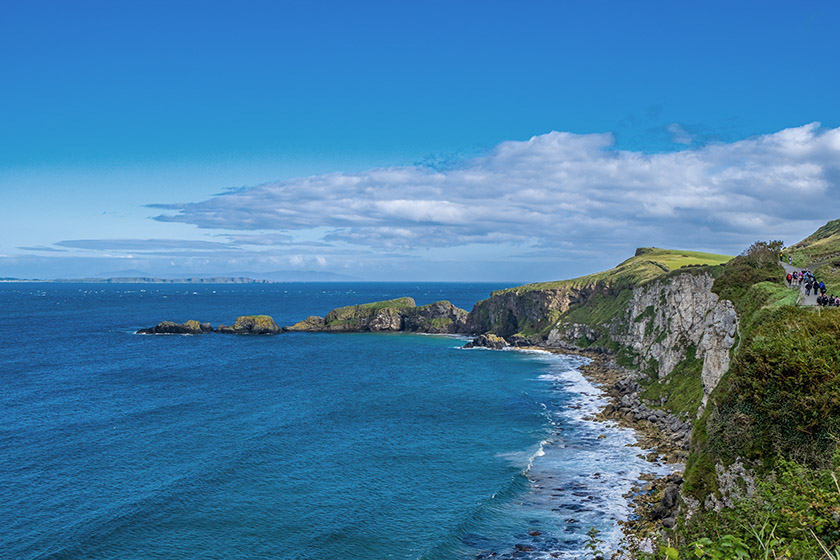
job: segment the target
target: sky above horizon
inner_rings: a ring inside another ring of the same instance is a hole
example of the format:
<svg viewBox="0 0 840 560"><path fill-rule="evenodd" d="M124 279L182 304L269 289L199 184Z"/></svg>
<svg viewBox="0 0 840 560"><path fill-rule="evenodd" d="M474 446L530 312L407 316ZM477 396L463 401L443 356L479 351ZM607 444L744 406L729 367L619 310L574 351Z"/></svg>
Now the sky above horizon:
<svg viewBox="0 0 840 560"><path fill-rule="evenodd" d="M45 278L108 275L210 275L309 270L336 273L364 280L533 281L567 278L615 266L642 245L736 254L756 239L799 240L840 214L834 203L840 198L840 33L840 5L830 2L676 2L426 2L413 4L368 2L32 2L6 5L0 27L0 187L0 277Z"/></svg>

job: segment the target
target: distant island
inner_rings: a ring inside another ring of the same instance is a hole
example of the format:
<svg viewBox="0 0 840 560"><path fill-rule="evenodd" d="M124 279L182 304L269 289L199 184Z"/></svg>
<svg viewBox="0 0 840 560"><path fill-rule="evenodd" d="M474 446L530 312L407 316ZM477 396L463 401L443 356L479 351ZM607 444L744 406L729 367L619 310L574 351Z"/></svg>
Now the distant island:
<svg viewBox="0 0 840 560"><path fill-rule="evenodd" d="M263 273L252 272L231 274L218 274L198 276L183 276L165 277L149 274L106 274L95 276L76 278L51 278L53 279L5 277L0 278L0 282L19 282L80 283L107 283L118 284L125 283L138 284L265 284L299 282L345 282L360 281L357 277L322 271L305 271L278 271Z"/></svg>
<svg viewBox="0 0 840 560"><path fill-rule="evenodd" d="M41 279L0 278L0 282L26 282L37 283L41 282L56 283L112 283L116 284L123 283L143 283L166 284L233 284L270 283L278 283L281 281L266 280L243 277L211 277L177 278L139 277L125 277L99 278L91 277L93 278Z"/></svg>

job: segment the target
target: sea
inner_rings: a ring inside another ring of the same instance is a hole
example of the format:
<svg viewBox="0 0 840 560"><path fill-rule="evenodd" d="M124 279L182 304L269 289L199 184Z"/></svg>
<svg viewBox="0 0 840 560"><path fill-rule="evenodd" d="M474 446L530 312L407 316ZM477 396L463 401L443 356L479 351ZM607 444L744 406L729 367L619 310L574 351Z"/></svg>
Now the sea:
<svg viewBox="0 0 840 560"><path fill-rule="evenodd" d="M642 473L660 474L669 467L646 462L631 430L591 419L606 402L602 392L580 374L585 358L537 352L464 349L465 338L438 335L290 333L275 336L197 335L137 335L135 331L163 320L232 323L239 314L269 314L282 326L347 305L410 295L419 305L445 299L467 309L503 285L425 283L130 284L1 283L0 300L0 559L260 559L425 560L503 558L584 558L593 533L601 550L614 549L620 536L618 522L629 517L628 497Z"/></svg>

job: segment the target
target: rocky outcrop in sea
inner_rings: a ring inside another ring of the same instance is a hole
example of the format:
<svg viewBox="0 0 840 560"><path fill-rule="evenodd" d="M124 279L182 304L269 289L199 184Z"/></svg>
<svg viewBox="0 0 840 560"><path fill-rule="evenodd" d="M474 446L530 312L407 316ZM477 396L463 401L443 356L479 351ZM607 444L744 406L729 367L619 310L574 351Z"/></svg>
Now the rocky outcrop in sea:
<svg viewBox="0 0 840 560"><path fill-rule="evenodd" d="M208 333L239 334L279 334L284 330L276 324L271 316L263 315L253 315L251 316L238 316L232 326L220 325L215 330L209 322L201 323L195 320L189 320L183 323L177 323L170 321L163 321L152 327L137 330L136 334L170 334L193 335Z"/></svg>
<svg viewBox="0 0 840 560"><path fill-rule="evenodd" d="M272 317L267 315L238 316L233 325L220 325L215 329L209 324L191 320L181 323L164 321L153 327L138 330L137 334L200 334L212 332L227 334L255 335L278 334L285 332L400 332L438 334L466 334L467 312L446 301L440 301L417 307L413 298L405 297L396 299L337 308L328 313L325 317L311 316L291 326L279 327Z"/></svg>
<svg viewBox="0 0 840 560"><path fill-rule="evenodd" d="M170 321L163 321L152 327L138 330L136 334L201 334L215 331L210 323L200 323L195 320L189 320L183 323L177 323Z"/></svg>
<svg viewBox="0 0 840 560"><path fill-rule="evenodd" d="M466 324L467 312L456 307L448 301L441 301L417 307L413 298L404 297L396 299L334 309L324 317L312 316L284 329L290 332L408 332L438 334L452 334L467 333Z"/></svg>

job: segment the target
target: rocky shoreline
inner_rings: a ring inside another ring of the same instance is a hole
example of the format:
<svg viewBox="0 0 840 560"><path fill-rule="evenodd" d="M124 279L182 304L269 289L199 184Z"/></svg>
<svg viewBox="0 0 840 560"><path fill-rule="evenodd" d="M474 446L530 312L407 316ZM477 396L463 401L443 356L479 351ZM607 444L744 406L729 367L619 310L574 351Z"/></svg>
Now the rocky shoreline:
<svg viewBox="0 0 840 560"><path fill-rule="evenodd" d="M623 427L633 429L637 436L639 448L653 450L642 458L650 462L662 462L674 465L684 465L687 457L691 431L691 424L666 411L650 408L638 397L641 388L636 379L638 372L619 366L609 354L568 349L540 345L515 347L524 350L537 350L560 354L581 356L590 360L579 369L584 377L605 392L610 402L593 419L601 421L612 421ZM625 536L622 545L625 550L643 550L646 543L675 526L678 513L680 489L683 479L681 470L663 477L645 475L631 493L625 497L629 499L632 513L631 519L620 523ZM466 346L471 347L482 346L499 349L510 345L502 346L497 338L487 340L482 335Z"/></svg>
<svg viewBox="0 0 840 560"><path fill-rule="evenodd" d="M474 348L530 350L585 357L589 361L579 368L580 374L604 392L609 402L600 412L589 418L603 422L610 421L634 431L637 437L636 448L651 451L639 456L647 462L683 466L687 457L691 431L691 424L663 410L652 408L643 402L639 395L641 387L637 381L638 372L618 365L612 355L600 349L589 351L541 344L511 345L506 338L487 333L478 336L465 344L464 348ZM680 488L683 482L682 469L678 468L675 472L664 476L643 473L638 483L624 497L628 500L631 512L630 520L619 522L624 536L619 544L619 551L631 552L648 551L653 542L675 526L679 507ZM523 558L535 550L530 546L519 545L509 552L487 554L478 556L482 558ZM560 555L556 552L548 552L552 558ZM593 557L604 559L610 555Z"/></svg>
<svg viewBox="0 0 840 560"><path fill-rule="evenodd" d="M596 416L596 420L617 422L620 426L633 429L638 436L638 448L653 450L644 458L651 462L661 461L670 464L684 464L687 457L692 425L665 411L652 409L642 402L638 393L641 388L634 378L638 373L619 366L611 356L601 353L585 352L539 346L538 349L554 353L579 355L588 358L589 362L579 369L583 375L606 393L611 402ZM660 478L651 478L642 486L633 501L633 507L638 521L625 523L625 533L638 538L641 531L648 534L652 528L672 529L675 525L678 506L679 487L682 483L682 476L676 473Z"/></svg>

